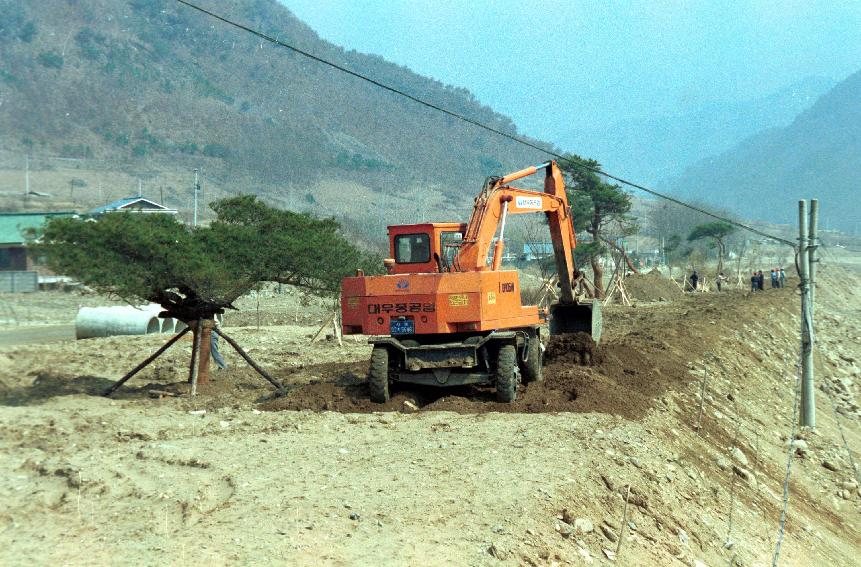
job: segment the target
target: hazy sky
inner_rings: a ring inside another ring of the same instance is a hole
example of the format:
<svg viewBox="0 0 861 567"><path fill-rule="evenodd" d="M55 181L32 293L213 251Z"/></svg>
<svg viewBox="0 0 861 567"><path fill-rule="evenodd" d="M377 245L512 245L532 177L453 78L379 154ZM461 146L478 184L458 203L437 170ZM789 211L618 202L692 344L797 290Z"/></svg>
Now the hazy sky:
<svg viewBox="0 0 861 567"><path fill-rule="evenodd" d="M524 133L556 142L574 130L624 119L690 111L710 102L743 100L763 96L813 74L841 79L861 67L861 1L838 0L721 2L677 1L612 2L499 0L487 1L280 0L325 39L344 47L378 55L444 82L469 88L481 101L512 117Z"/></svg>

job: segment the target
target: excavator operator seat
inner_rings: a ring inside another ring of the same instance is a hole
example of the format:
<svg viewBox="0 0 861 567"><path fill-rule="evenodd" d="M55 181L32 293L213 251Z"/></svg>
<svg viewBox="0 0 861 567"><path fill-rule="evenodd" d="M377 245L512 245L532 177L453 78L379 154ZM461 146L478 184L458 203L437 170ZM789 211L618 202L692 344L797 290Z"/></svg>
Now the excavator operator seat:
<svg viewBox="0 0 861 567"><path fill-rule="evenodd" d="M389 262L389 273L396 274L419 273L430 273L452 271L451 260L455 255L452 251L462 239L466 228L463 223L426 223L422 224L389 226L390 253L394 263Z"/></svg>

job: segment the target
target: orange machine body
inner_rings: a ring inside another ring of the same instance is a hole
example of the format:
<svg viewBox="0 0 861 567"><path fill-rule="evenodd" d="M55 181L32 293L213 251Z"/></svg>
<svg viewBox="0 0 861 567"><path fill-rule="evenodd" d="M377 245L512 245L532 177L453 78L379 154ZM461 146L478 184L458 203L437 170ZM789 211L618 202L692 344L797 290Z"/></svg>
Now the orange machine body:
<svg viewBox="0 0 861 567"><path fill-rule="evenodd" d="M450 334L523 327L540 324L538 308L534 306L522 306L517 271L502 270L485 272L427 273L412 273L346 278L343 283L343 297L342 312L344 334L388 335L393 327L392 321L413 321L412 325L400 327L413 330L413 334Z"/></svg>
<svg viewBox="0 0 861 567"><path fill-rule="evenodd" d="M576 245L569 207L561 173L554 162L540 166L531 167L489 182L476 199L472 215L468 223L428 223L388 227L391 259L386 261L388 275L345 277L342 286L342 319L344 334L391 335L422 335L464 333L533 327L541 323L538 307L521 305L519 279L516 271L500 269L504 243L505 218L511 214L544 213L548 220L560 281L562 299L573 302L572 283L575 273L572 252ZM509 186L510 182L535 173L546 168L544 191L529 191Z"/></svg>

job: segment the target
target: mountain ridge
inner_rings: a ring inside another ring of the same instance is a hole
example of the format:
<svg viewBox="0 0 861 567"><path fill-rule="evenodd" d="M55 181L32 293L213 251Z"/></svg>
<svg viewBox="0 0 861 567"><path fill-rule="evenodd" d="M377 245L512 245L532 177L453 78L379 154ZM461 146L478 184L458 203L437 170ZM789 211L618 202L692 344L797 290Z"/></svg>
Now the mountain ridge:
<svg viewBox="0 0 861 567"><path fill-rule="evenodd" d="M707 104L692 112L622 121L607 127L566 137L566 141L587 149L590 153L601 156L608 169L620 171L647 184L658 184L681 174L686 167L728 150L748 137L768 128L786 126L837 82L825 77L811 76L791 84L767 96L749 100Z"/></svg>
<svg viewBox="0 0 861 567"><path fill-rule="evenodd" d="M820 198L821 227L857 232L861 217L858 205L861 186L861 104L861 69L834 86L786 127L768 129L746 139L724 153L701 161L667 184L668 189L683 197L696 197L710 203L744 213L748 217L770 219L783 223L795 224L796 201L805 198Z"/></svg>
<svg viewBox="0 0 861 567"><path fill-rule="evenodd" d="M53 153L65 158L97 161L133 177L158 178L164 170L190 171L194 167L206 168L214 193L251 192L266 195L290 208L307 208L322 197L313 191L338 191L357 184L378 195L409 196L422 190L440 194L440 201L461 205L469 200L488 174L499 175L545 158L538 152L465 124L227 26L174 2L142 0L46 0L38 6L0 0L0 9L5 15L0 37L0 149L20 153ZM512 120L479 103L467 89L445 85L375 56L349 51L324 41L276 0L237 0L230 4L229 17L333 62L508 133L518 133ZM167 191L169 197L180 189L172 184Z"/></svg>

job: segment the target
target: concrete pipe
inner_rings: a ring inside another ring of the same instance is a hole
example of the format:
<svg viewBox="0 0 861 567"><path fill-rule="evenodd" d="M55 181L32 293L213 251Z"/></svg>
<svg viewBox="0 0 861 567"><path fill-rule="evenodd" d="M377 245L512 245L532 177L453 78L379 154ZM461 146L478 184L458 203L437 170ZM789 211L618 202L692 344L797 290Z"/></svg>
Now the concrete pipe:
<svg viewBox="0 0 861 567"><path fill-rule="evenodd" d="M128 306L80 308L75 321L77 339L123 335L140 335L157 333L161 332L161 324L158 318L149 310L142 310Z"/></svg>
<svg viewBox="0 0 861 567"><path fill-rule="evenodd" d="M177 320L172 318L165 318L161 320L161 333L172 333L175 331L177 324Z"/></svg>

